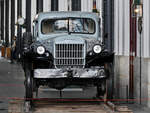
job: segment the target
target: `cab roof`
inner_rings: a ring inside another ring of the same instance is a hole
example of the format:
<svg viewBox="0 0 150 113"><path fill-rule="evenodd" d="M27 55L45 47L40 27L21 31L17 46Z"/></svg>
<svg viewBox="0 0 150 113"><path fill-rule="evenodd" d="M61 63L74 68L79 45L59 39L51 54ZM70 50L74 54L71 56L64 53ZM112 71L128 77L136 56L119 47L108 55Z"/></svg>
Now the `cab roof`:
<svg viewBox="0 0 150 113"><path fill-rule="evenodd" d="M65 11L54 11L50 12L45 12L39 13L36 19L39 20L47 19L50 18L48 19L57 18L73 17L84 18L90 18L94 20L98 20L99 18L97 14L96 13L88 12L74 11L69 11L71 12Z"/></svg>

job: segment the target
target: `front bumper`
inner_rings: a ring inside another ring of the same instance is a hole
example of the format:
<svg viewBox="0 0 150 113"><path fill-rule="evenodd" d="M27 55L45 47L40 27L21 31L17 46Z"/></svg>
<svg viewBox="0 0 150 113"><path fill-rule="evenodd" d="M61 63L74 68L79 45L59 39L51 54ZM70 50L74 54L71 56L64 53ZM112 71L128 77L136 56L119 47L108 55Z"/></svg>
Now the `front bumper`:
<svg viewBox="0 0 150 113"><path fill-rule="evenodd" d="M85 69L35 69L34 72L34 78L39 78L43 79L52 78L70 78L68 77L73 78L106 78L106 76L105 72L103 68L95 69L87 68Z"/></svg>

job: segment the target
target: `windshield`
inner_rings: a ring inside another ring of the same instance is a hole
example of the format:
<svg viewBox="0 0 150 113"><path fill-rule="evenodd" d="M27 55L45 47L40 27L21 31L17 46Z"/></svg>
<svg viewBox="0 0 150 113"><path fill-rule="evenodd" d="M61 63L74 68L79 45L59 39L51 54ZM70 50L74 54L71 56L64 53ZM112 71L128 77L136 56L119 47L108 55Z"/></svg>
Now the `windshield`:
<svg viewBox="0 0 150 113"><path fill-rule="evenodd" d="M62 19L47 19L42 21L41 26L41 30L43 34L58 33L76 33L91 34L95 33L95 23L92 19L86 18L64 18Z"/></svg>

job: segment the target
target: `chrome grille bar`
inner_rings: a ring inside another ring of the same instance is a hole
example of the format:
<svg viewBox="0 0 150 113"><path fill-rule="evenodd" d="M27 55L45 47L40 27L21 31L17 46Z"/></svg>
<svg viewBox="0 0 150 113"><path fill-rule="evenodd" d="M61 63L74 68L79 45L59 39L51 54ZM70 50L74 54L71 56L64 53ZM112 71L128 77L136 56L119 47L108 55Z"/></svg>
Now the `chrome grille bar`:
<svg viewBox="0 0 150 113"><path fill-rule="evenodd" d="M55 66L58 68L62 68L60 67L65 66L69 67L67 66L79 67L83 67L85 64L85 45L83 44L55 44L55 62L54 60Z"/></svg>

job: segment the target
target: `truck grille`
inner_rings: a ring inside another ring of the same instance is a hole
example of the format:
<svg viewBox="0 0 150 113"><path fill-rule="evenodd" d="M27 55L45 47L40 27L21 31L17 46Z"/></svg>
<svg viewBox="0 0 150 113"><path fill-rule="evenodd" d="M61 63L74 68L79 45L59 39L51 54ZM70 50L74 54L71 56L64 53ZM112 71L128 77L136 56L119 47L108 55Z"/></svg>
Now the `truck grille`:
<svg viewBox="0 0 150 113"><path fill-rule="evenodd" d="M55 44L55 52L54 56L55 56L54 64L57 68L61 68L64 67L62 68L69 67L73 68L76 67L84 67L85 63L85 49L84 44Z"/></svg>

